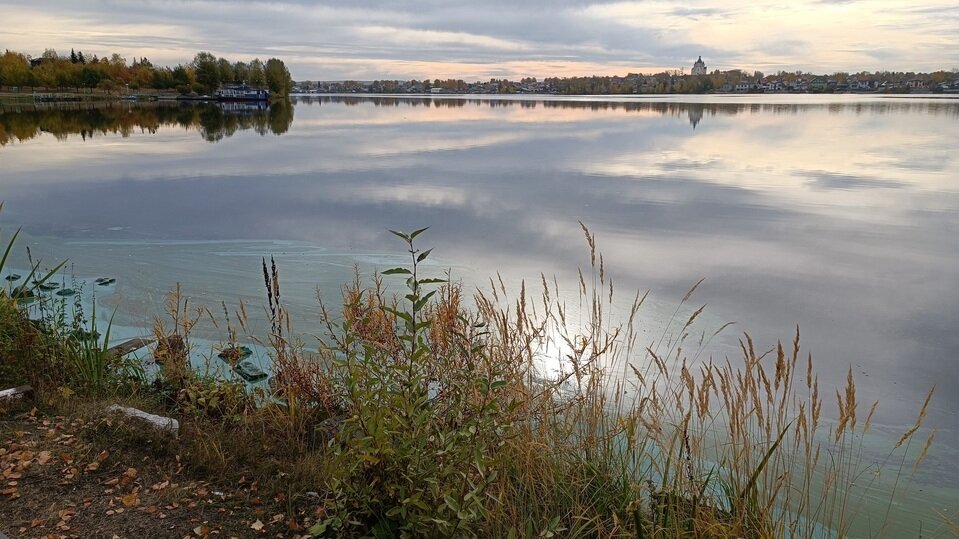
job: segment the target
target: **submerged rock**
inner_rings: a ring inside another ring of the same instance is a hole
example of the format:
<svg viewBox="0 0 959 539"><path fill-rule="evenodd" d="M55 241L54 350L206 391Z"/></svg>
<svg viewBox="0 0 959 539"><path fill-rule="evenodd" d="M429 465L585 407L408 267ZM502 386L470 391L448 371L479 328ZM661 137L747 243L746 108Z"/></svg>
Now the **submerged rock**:
<svg viewBox="0 0 959 539"><path fill-rule="evenodd" d="M267 378L269 376L257 366L250 361L244 360L234 366L234 371L242 378L248 382L252 383L260 381Z"/></svg>
<svg viewBox="0 0 959 539"><path fill-rule="evenodd" d="M76 291L73 289L69 288L65 288L56 292L55 295L62 297L71 297L76 295Z"/></svg>
<svg viewBox="0 0 959 539"><path fill-rule="evenodd" d="M234 365L239 361L251 356L253 352L248 346L230 346L219 353L218 357L232 365Z"/></svg>

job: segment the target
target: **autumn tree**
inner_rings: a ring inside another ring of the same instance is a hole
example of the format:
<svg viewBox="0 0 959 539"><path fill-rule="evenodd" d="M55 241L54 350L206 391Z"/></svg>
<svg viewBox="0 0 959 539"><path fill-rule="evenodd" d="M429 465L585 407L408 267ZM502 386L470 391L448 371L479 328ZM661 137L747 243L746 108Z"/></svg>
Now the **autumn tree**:
<svg viewBox="0 0 959 539"><path fill-rule="evenodd" d="M23 54L17 53L7 50L0 58L0 86L29 86L33 84L33 78L28 60Z"/></svg>

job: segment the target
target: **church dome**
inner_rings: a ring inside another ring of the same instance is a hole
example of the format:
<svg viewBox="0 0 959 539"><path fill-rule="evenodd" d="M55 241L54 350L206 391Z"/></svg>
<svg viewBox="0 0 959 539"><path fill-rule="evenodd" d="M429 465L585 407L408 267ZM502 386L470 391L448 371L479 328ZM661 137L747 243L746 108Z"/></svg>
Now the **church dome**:
<svg viewBox="0 0 959 539"><path fill-rule="evenodd" d="M700 55L697 60L694 64L692 70L692 75L705 75L707 71L706 66Z"/></svg>

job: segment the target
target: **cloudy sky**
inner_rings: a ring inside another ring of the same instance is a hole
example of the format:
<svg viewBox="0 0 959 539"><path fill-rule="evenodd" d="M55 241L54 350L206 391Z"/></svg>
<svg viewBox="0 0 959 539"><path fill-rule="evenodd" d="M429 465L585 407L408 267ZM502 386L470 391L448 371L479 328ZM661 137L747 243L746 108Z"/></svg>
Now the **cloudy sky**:
<svg viewBox="0 0 959 539"><path fill-rule="evenodd" d="M481 2L438 0L335 0L85 0L81 1L51 0L0 0L0 47L39 55L47 46L68 52L71 47L100 55L117 52L128 58L146 56L156 63L173 64L188 61L200 49L233 59L278 56L286 61L296 79L461 78L469 80L499 77L593 74L620 74L690 67L698 55L702 55L710 70L740 68L770 72L782 69L826 72L888 69L929 71L959 67L959 2L952 0L657 0L628 1L584 0L485 0Z"/></svg>

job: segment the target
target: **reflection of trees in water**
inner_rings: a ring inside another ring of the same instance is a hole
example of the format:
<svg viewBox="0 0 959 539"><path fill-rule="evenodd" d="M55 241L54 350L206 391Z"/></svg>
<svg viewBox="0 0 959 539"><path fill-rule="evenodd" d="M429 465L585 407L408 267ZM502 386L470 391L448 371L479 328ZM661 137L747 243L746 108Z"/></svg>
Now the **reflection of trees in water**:
<svg viewBox="0 0 959 539"><path fill-rule="evenodd" d="M100 135L114 134L126 137L136 133L154 134L163 126L175 126L198 131L206 141L215 142L231 136L239 131L252 130L262 135L271 133L279 135L288 132L293 120L293 106L287 102L269 103L177 103L173 102L135 103L89 103L35 104L8 106L0 105L0 147L15 141L26 141L47 132L61 141L72 135L78 135L84 139Z"/></svg>
<svg viewBox="0 0 959 539"><path fill-rule="evenodd" d="M835 103L797 103L787 104L746 102L738 103L687 103L671 101L641 101L598 99L589 100L553 99L549 97L539 97L515 99L490 99L411 96L295 96L292 103L317 104L332 103L350 106L369 104L378 107L406 107L461 108L467 105L491 108L552 109L583 109L597 111L651 112L667 116L686 117L694 128L706 117L752 113L795 114L812 111L845 112L880 114L926 113L936 115L949 115L959 119L959 101L942 99L916 100L893 100L879 99L867 102Z"/></svg>

